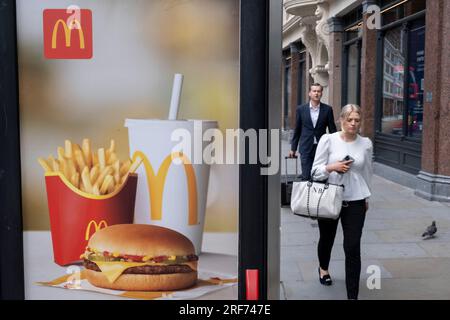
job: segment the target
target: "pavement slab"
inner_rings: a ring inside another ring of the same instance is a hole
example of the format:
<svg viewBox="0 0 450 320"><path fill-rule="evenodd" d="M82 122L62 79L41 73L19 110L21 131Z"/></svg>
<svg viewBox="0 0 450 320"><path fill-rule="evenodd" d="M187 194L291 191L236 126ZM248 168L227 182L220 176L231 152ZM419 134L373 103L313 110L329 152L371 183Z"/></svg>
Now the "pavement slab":
<svg viewBox="0 0 450 320"><path fill-rule="evenodd" d="M380 261L385 269L391 274L393 278L411 278L424 279L441 277L444 280L450 285L450 258L437 258L430 257L426 258L395 259L384 259Z"/></svg>

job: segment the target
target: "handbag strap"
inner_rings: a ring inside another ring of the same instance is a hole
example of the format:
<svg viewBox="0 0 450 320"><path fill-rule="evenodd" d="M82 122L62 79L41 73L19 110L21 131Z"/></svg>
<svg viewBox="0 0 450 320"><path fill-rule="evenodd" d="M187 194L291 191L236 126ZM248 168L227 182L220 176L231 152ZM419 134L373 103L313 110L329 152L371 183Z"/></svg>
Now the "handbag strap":
<svg viewBox="0 0 450 320"><path fill-rule="evenodd" d="M310 192L312 185L313 182L312 181L308 181L307 184L308 189L307 196L307 204L306 209L307 207L307 213L310 218L315 219L311 216L310 209ZM325 192L329 187L329 183L325 183L323 192L320 194L319 199L317 204L316 213L316 217L314 218L318 219L319 214L319 210L320 204L322 197Z"/></svg>
<svg viewBox="0 0 450 320"><path fill-rule="evenodd" d="M325 190L327 190L329 186L327 182L324 186L324 189L319 198L317 205L317 209L316 218L318 219L319 212L320 202L324 193L325 193Z"/></svg>
<svg viewBox="0 0 450 320"><path fill-rule="evenodd" d="M308 181L307 184L308 189L307 196L307 206L306 206L308 215L311 219L310 208L309 204L310 200L310 190L312 185L313 184Z"/></svg>

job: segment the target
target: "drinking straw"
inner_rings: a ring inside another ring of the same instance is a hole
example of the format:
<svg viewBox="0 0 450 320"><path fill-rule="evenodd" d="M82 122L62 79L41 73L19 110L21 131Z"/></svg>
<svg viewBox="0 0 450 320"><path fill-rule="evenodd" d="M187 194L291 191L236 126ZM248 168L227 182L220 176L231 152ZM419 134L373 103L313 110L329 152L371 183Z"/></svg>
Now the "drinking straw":
<svg viewBox="0 0 450 320"><path fill-rule="evenodd" d="M168 119L171 120L176 120L178 115L179 106L182 87L183 79L183 75L181 74L175 74L173 83L172 94Z"/></svg>

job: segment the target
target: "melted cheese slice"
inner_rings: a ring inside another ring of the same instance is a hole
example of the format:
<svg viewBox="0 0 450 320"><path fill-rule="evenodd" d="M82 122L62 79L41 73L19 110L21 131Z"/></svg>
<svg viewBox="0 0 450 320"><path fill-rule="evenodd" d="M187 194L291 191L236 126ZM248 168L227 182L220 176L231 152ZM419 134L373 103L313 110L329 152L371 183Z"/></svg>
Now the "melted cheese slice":
<svg viewBox="0 0 450 320"><path fill-rule="evenodd" d="M101 271L107 278L110 283L114 283L121 274L127 269L133 267L138 267L147 265L152 266L168 266L168 264L158 263L141 263L129 262L111 261L107 262L101 261L92 261L95 262ZM196 262L186 262L181 265L187 265L195 271L197 271Z"/></svg>

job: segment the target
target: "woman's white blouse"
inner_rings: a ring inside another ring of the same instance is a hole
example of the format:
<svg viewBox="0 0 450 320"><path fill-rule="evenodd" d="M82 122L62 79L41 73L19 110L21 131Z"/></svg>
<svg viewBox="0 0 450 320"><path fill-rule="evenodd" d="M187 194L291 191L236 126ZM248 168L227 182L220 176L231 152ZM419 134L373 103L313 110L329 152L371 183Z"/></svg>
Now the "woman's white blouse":
<svg viewBox="0 0 450 320"><path fill-rule="evenodd" d="M371 196L371 180L373 172L372 161L373 146L370 138L358 136L353 142L345 142L341 137L341 131L336 133L323 135L319 141L317 148L312 170L314 180L325 180L328 178L328 183L339 184L344 184L343 200L350 201L365 199ZM350 168L346 173L340 174L334 171L330 173L326 170L326 165L343 160L347 154L355 160L352 164L351 162Z"/></svg>

